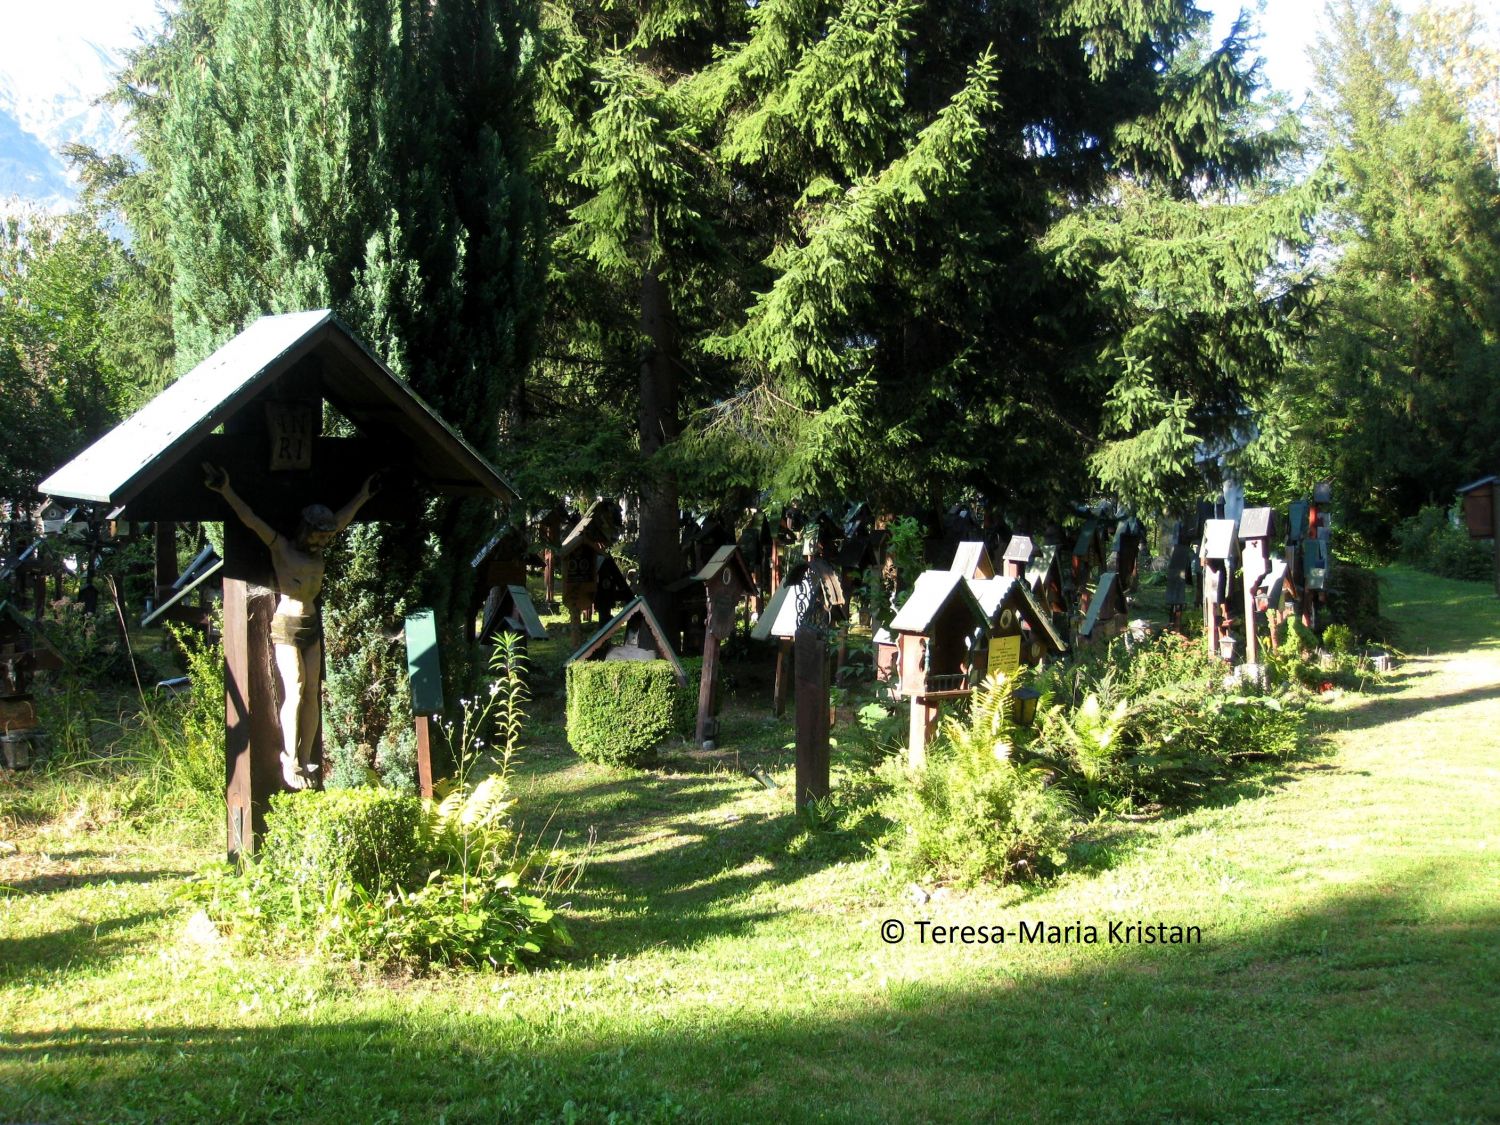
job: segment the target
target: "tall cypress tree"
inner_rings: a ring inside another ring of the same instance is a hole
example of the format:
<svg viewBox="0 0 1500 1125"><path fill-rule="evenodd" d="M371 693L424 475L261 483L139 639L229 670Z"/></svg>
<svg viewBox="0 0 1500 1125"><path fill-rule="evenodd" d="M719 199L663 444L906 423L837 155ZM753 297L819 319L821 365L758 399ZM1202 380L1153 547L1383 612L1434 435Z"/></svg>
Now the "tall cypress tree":
<svg viewBox="0 0 1500 1125"><path fill-rule="evenodd" d="M157 193L141 211L156 224L159 252L170 265L172 321L180 368L186 368L262 313L328 306L482 452L497 454L503 416L521 397L537 316L538 208L526 171L525 56L535 17L528 5L489 0L189 0L137 65L159 88L139 91L136 120ZM400 646L388 639L402 614L417 605L434 605L450 642L444 656L460 685L466 676L461 623L472 578L467 563L494 515L469 503L435 502L407 527L361 526L351 533L332 567L327 609L331 742L391 746L406 729Z"/></svg>

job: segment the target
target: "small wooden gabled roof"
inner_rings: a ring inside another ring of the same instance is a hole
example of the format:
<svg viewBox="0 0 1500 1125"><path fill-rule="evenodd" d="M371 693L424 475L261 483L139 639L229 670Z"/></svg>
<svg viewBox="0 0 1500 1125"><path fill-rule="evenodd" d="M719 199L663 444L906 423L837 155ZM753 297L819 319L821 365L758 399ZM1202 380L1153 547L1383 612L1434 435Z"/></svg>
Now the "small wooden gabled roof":
<svg viewBox="0 0 1500 1125"><path fill-rule="evenodd" d="M994 565L987 549L982 541L970 540L959 543L949 570L969 579L988 579L993 577L995 573Z"/></svg>
<svg viewBox="0 0 1500 1125"><path fill-rule="evenodd" d="M1089 609L1078 631L1081 637L1089 638L1100 621L1112 618L1125 610L1124 598L1118 583L1118 572L1106 571L1100 575L1091 599Z"/></svg>
<svg viewBox="0 0 1500 1125"><path fill-rule="evenodd" d="M969 586L993 627L1003 609L1012 608L1029 624L1035 634L1051 645L1053 652L1059 654L1067 650L1067 646L1053 625L1050 615L1037 602L1029 586L1024 579L996 577L985 580L968 580Z"/></svg>
<svg viewBox="0 0 1500 1125"><path fill-rule="evenodd" d="M694 576L697 581L707 584L714 581L726 567L730 568L739 578L745 589L753 591L756 587L756 583L747 566L742 553L736 544L730 544L718 548L701 570Z"/></svg>
<svg viewBox="0 0 1500 1125"><path fill-rule="evenodd" d="M1056 572L1060 575L1058 568L1058 549L1056 545L1045 544L1036 549L1025 571L1025 578L1029 584L1035 585L1046 581L1051 573Z"/></svg>
<svg viewBox="0 0 1500 1125"><path fill-rule="evenodd" d="M1242 513L1239 521L1238 536L1241 541L1254 539L1265 540L1273 537L1275 526L1275 512L1271 507L1246 508Z"/></svg>
<svg viewBox="0 0 1500 1125"><path fill-rule="evenodd" d="M1201 557L1211 560L1220 561L1230 560L1234 557L1235 545L1236 521L1229 519L1209 519L1204 524L1202 545L1200 551Z"/></svg>
<svg viewBox="0 0 1500 1125"><path fill-rule="evenodd" d="M681 685L687 683L687 674L683 666L660 623L642 596L636 596L629 602L608 622L597 631L565 661L565 667L575 662L592 658L616 635L622 632L632 618L640 616L646 624L657 644L657 651L673 664L676 677Z"/></svg>
<svg viewBox="0 0 1500 1125"><path fill-rule="evenodd" d="M968 607L976 621L987 630L989 626L989 616L980 604L965 577L953 571L928 570L917 577L912 593L888 626L893 633L926 634L943 609L956 598Z"/></svg>
<svg viewBox="0 0 1500 1125"><path fill-rule="evenodd" d="M1016 534L1011 537L1002 555L1004 561L1019 563L1023 565L1029 564L1035 551L1034 543L1029 535Z"/></svg>
<svg viewBox="0 0 1500 1125"><path fill-rule="evenodd" d="M517 493L484 458L362 343L328 309L261 317L131 416L42 482L40 492L50 496L117 506L126 505L182 463L202 493L202 471L194 454L204 440L301 361L315 357L321 361L319 392L366 437L403 451L431 489L441 493L515 498Z"/></svg>
<svg viewBox="0 0 1500 1125"><path fill-rule="evenodd" d="M1456 491L1460 494L1465 494L1486 485L1491 485L1500 479L1500 476L1492 475L1488 475L1459 487Z"/></svg>
<svg viewBox="0 0 1500 1125"><path fill-rule="evenodd" d="M796 634L796 600L794 596L794 587L784 584L777 588L761 614L751 632L752 639L763 641L773 639L792 639Z"/></svg>
<svg viewBox="0 0 1500 1125"><path fill-rule="evenodd" d="M512 630L533 639L541 640L546 639L547 633L526 588L518 585L507 585L502 595L496 599L481 625L479 640L488 642L498 630L502 623L510 626Z"/></svg>

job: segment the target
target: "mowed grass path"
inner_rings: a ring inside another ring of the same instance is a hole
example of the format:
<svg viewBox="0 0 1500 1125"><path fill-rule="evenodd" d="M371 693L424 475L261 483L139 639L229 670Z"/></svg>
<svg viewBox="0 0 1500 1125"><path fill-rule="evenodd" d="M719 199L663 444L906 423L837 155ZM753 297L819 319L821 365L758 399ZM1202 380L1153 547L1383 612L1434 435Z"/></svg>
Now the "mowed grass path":
<svg viewBox="0 0 1500 1125"><path fill-rule="evenodd" d="M519 787L530 808L562 804L554 824L574 836L598 828L594 858L576 898L577 958L528 976L392 981L294 961L240 960L188 939L169 891L214 848L113 829L87 834L60 824L18 833L19 854L0 857L0 880L20 891L0 901L0 1121L147 1120L834 1120L1500 1120L1500 603L1487 588L1391 570L1384 602L1412 655L1388 685L1322 711L1320 748L1292 765L1242 781L1209 806L1151 823L1125 825L1092 847L1086 864L1048 888L937 895L920 906L848 835L810 829L788 812L788 788L768 792L739 774L683 758L664 772L620 778L581 765L555 746L534 748ZM917 921L948 925L1093 924L1104 938L1110 921L1198 925L1201 946L920 944ZM747 710L724 740L774 744ZM905 923L904 942L881 941L886 919ZM785 753L766 750L759 759L784 768Z"/></svg>

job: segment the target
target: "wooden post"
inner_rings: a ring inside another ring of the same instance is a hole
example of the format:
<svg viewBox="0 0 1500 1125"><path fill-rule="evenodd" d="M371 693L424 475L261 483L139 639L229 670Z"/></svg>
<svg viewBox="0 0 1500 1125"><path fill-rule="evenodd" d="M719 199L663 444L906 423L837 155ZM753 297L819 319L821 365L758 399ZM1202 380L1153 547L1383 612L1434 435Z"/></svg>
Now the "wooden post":
<svg viewBox="0 0 1500 1125"><path fill-rule="evenodd" d="M793 644L792 639L782 638L778 643L773 692L773 713L778 719L785 714L787 700L792 684Z"/></svg>
<svg viewBox="0 0 1500 1125"><path fill-rule="evenodd" d="M937 707L927 701L926 697L912 696L910 704L910 716L908 750L908 767L914 771L924 768L926 761L926 748L937 713Z"/></svg>
<svg viewBox="0 0 1500 1125"><path fill-rule="evenodd" d="M828 706L829 694L826 639L819 631L805 626L798 628L794 641L796 692L796 727L795 804L799 811L813 800L826 797L830 790L830 768Z"/></svg>
<svg viewBox="0 0 1500 1125"><path fill-rule="evenodd" d="M179 576L176 546L176 524L169 521L157 520L153 528L154 550L154 595L156 606L171 597L173 586Z"/></svg>
<svg viewBox="0 0 1500 1125"><path fill-rule="evenodd" d="M553 548L547 546L543 553L543 566L544 598L548 612L552 612L555 601L555 553Z"/></svg>
<svg viewBox="0 0 1500 1125"><path fill-rule="evenodd" d="M1212 577L1208 566L1203 567L1203 579L1204 593L1202 601L1205 626L1205 635L1210 655L1216 659L1219 657L1220 631L1218 605L1210 600L1209 591L1210 581L1217 581L1216 577Z"/></svg>
<svg viewBox="0 0 1500 1125"><path fill-rule="evenodd" d="M1265 558L1261 546L1257 542L1245 549L1242 564L1242 576L1245 610L1244 624L1245 628L1245 664L1259 665L1259 651L1257 631L1256 591L1266 572Z"/></svg>
<svg viewBox="0 0 1500 1125"><path fill-rule="evenodd" d="M265 817L270 797L283 789L280 755L283 749L271 656L270 625L276 599L272 592L241 579L226 579L223 584L224 617L223 644L225 662L227 853L233 863L253 854L265 828Z"/></svg>
<svg viewBox="0 0 1500 1125"><path fill-rule="evenodd" d="M435 611L421 608L406 617L404 627L409 683L417 743L417 764L419 789L423 797L433 797L433 774L431 750L431 716L442 713L444 704Z"/></svg>
<svg viewBox="0 0 1500 1125"><path fill-rule="evenodd" d="M714 627L714 615L710 601L706 623L697 717L696 740L701 749L712 749L711 743L717 735L713 718L716 695L720 649L720 640Z"/></svg>
<svg viewBox="0 0 1500 1125"><path fill-rule="evenodd" d="M416 758L419 792L421 797L430 799L434 796L431 745L431 716L424 714L417 714L414 719L417 751Z"/></svg>

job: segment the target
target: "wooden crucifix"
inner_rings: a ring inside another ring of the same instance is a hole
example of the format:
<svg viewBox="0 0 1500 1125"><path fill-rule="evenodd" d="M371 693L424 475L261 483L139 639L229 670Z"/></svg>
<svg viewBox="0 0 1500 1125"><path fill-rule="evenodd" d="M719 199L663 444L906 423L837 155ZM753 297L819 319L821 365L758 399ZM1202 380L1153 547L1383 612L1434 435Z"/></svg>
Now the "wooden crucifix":
<svg viewBox="0 0 1500 1125"><path fill-rule="evenodd" d="M254 850L272 794L319 782L321 649L316 597L324 576L320 550L334 533L355 520L410 520L434 494L512 500L516 493L481 456L326 310L263 317L42 483L42 493L120 508L120 519L223 523L226 803L229 854L234 860ZM292 535L312 499L344 500L341 512L316 512L305 532ZM325 413L343 417L356 436L331 438L321 432ZM396 623L369 622L370 628L395 629Z"/></svg>

